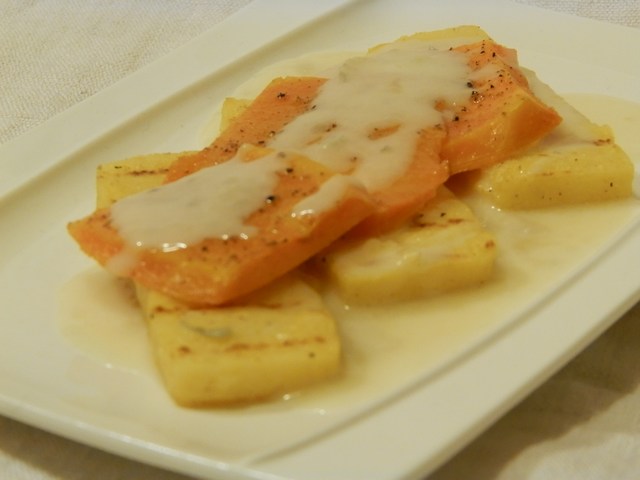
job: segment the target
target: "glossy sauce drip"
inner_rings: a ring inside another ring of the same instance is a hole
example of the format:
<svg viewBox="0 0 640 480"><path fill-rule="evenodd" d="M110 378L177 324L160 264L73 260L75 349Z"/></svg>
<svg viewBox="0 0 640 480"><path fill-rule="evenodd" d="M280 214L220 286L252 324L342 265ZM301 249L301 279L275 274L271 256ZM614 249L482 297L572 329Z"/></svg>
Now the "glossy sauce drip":
<svg viewBox="0 0 640 480"><path fill-rule="evenodd" d="M316 215L337 205L340 200L344 195L349 186L356 185L360 186L352 177L338 174L333 176L322 185L318 191L304 198L299 202L295 206L291 213L292 216Z"/></svg>

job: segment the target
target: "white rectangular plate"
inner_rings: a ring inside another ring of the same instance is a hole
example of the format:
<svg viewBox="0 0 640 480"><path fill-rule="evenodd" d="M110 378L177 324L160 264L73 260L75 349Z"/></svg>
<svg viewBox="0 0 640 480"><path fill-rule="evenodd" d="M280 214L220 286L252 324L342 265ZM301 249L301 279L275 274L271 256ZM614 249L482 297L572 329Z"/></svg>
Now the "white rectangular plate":
<svg viewBox="0 0 640 480"><path fill-rule="evenodd" d="M81 254L65 232L65 223L92 210L96 164L144 153L198 148L217 103L261 68L281 60L316 51L359 50L412 32L477 23L498 41L519 50L521 62L560 92L597 93L639 102L640 58L627 52L640 41L639 31L551 13L500 0L490 2L421 0L337 1L327 2L257 2L179 50L0 148L0 225L2 248L0 255L0 327L0 413L111 452L195 476L220 479L281 478L305 480L337 478L398 479L418 477L435 468L586 345L640 298L640 209L637 202L575 210L575 216L613 217L602 232L556 266L531 290L512 285L493 285L468 296L466 306L446 308L447 300L432 300L422 311L397 309L393 319L400 330L424 318L428 335L419 342L406 343L411 331L381 341L373 334L390 329L367 319L365 311L350 313L345 320L346 332L363 352L369 347L383 358L397 358L391 366L372 360L340 386L312 392L277 404L231 410L196 411L177 408L167 396L149 358L144 329L133 308L120 304L118 286ZM619 139L639 167L640 147L633 136ZM544 215L517 217L518 221L546 225ZM473 322L474 312L485 311L484 321ZM355 338L359 331L369 331L361 342ZM602 118L615 125L619 118Z"/></svg>

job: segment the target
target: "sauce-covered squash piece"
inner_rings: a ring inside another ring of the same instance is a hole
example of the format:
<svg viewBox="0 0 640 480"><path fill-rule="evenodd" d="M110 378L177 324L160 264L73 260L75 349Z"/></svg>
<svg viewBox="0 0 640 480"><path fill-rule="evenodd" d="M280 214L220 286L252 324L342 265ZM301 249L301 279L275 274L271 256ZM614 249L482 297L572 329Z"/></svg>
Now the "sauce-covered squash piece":
<svg viewBox="0 0 640 480"><path fill-rule="evenodd" d="M526 79L518 69L515 52L495 43L477 27L463 27L427 34L417 34L371 49L367 54L347 60L328 78L310 77L286 77L273 80L221 133L211 144L200 152L182 157L171 166L166 181L172 181L206 166L228 161L243 143L297 151L337 171L358 177L370 192L376 205L375 211L351 232L352 236L365 237L387 232L402 224L434 196L437 189L451 174L495 164L536 142L560 122L559 115L536 98L528 87Z"/></svg>
<svg viewBox="0 0 640 480"><path fill-rule="evenodd" d="M482 74L469 81L469 101L453 108L453 117L447 121L447 133L441 154L449 163L451 174L478 169L499 163L512 155L532 146L559 125L562 120L561 116L551 107L539 100L532 92L525 76L518 68L516 52L488 40L484 40L477 43L454 48L455 51L464 52L469 58L470 67L476 72L489 72L489 75Z"/></svg>
<svg viewBox="0 0 640 480"><path fill-rule="evenodd" d="M68 226L69 231L86 253L114 272L133 279L146 287L189 302L212 305L223 304L273 281L331 243L372 212L373 206L368 194L350 177L338 175L305 157L247 146L232 160L163 186L122 200Z"/></svg>
<svg viewBox="0 0 640 480"><path fill-rule="evenodd" d="M209 166L215 165L231 159L242 145L247 144L258 146L265 146L269 140L287 124L296 117L307 110L319 89L326 79L314 77L283 77L274 79L220 134L210 145L198 152L190 152L178 158L174 163L170 165L166 173L166 181L171 182Z"/></svg>

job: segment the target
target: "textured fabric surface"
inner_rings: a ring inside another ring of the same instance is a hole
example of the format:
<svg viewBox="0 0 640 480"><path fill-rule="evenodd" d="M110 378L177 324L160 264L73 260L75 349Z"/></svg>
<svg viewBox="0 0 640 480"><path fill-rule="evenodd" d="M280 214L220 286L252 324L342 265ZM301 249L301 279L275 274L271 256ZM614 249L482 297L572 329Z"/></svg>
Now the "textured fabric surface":
<svg viewBox="0 0 640 480"><path fill-rule="evenodd" d="M66 1L50 0L5 0L0 2L0 72L0 143L28 130L46 119L98 91L203 32L249 2L249 0L232 0L210 1L204 0L172 1L70 0Z"/></svg>
<svg viewBox="0 0 640 480"><path fill-rule="evenodd" d="M605 0L515 0L519 3L526 4L570 14L576 15L632 27L638 27L640 24L640 2L637 0L621 0L617 1Z"/></svg>
<svg viewBox="0 0 640 480"><path fill-rule="evenodd" d="M180 0L129 1L115 0L0 0L0 143L25 133L38 124L188 41L225 18L251 0ZM430 477L434 480L640 479L640 368L628 368L640 364L640 306L636 306L587 349L448 463ZM186 480L185 476L157 469L87 447L0 416L0 479L15 480L129 480L133 479ZM636 0L516 0L522 3L634 27L640 27L640 2Z"/></svg>

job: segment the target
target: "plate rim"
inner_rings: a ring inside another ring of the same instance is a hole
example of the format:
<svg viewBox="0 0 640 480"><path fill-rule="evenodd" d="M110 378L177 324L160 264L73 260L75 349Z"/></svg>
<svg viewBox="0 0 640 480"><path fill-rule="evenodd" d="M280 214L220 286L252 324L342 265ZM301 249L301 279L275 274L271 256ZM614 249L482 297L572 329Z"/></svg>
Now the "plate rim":
<svg viewBox="0 0 640 480"><path fill-rule="evenodd" d="M128 82L135 81L125 79L112 88L105 89L95 96L96 100L90 100L68 110L56 117L51 121L41 125L32 131L20 136L15 142L8 142L0 146L0 155L9 152L22 151L33 138L42 135L46 137L49 129L56 128L56 124L78 115L80 115L84 108L90 108L92 101L101 101L117 94L122 89L127 87ZM129 455L128 449L136 445L135 441L127 444L117 440L114 445L110 444L108 450L123 456L137 460L161 466L170 470L175 470L175 462L185 461L185 466L200 465L196 458L184 458L183 453L176 456L169 456L166 451L159 457L155 453L148 445L141 444L136 447L140 450L134 455ZM31 409L30 414L26 414L24 409L20 412L21 406L17 402L13 405L14 411L10 408L2 413L15 419L14 415L21 418L17 418L18 420L69 438L86 443L85 439L80 433L86 434L92 430L90 425L86 426L71 423L67 424L63 423L73 431L60 431L60 425L46 424L41 423L43 417L53 421L54 419L44 413L35 411L38 409ZM26 174L5 184L0 183L0 202L2 199L2 192L9 196L18 189L28 184L48 169L56 166L60 158L65 158L71 155L77 145L71 146L67 145L66 150L62 150L55 157L57 160L49 165L44 166L44 171L42 165L37 166L26 175ZM212 31L227 29L231 27L235 22L244 21L246 15L250 11L242 9L242 15L233 15L201 36L195 42L191 42L178 50L182 52L195 48L208 38ZM262 472L258 472L246 465L236 465L237 468L227 469L221 465L216 468L228 472L216 471L216 475L227 474L232 475L224 478L234 479L247 478L261 478L253 475L262 475ZM625 236L620 242L620 249L615 251L633 251L634 242L640 239L640 230L637 224ZM136 79L142 78L156 69L164 68L174 55L170 54L169 56L160 59L147 68L139 71L134 74ZM634 288L630 288L626 293L625 299L621 305L628 305L632 300L637 301L640 297L640 284ZM610 324L599 323L584 340L586 343L588 338L593 339L598 332L603 330ZM92 432L96 437L96 443L90 444L95 447L99 448L108 449L98 441L103 439L103 435L99 432ZM3 392L0 392L0 405L11 406L13 399L7 399ZM338 9L345 5L355 3L348 1L337 1L331 6ZM603 262L601 268L612 268L607 259L599 258L598 265ZM268 1L257 1L251 4L255 7L264 8ZM518 397L511 398L511 404L514 404L518 398L522 398L526 392L519 390ZM211 465L200 464L206 470L201 473L210 474ZM271 468L275 469L282 468L282 464L271 462ZM269 464L268 461L256 459L258 463ZM559 15L554 12L544 11L550 15ZM88 142L96 141L94 140L99 137L91 137ZM619 259L611 260L619 266ZM623 293L622 289L617 289L614 293ZM184 473L191 473L181 468L180 471ZM259 9L250 12L257 15ZM229 59L230 62L235 62L238 58ZM177 58L179 56L178 51L173 52ZM613 322L616 318L612 318L607 321ZM272 41L276 42L279 37L276 37ZM148 455L143 454L151 454L151 458L146 458ZM290 4L297 4L294 0ZM282 473L282 475L289 475L289 473ZM114 448L115 445L123 448ZM505 412L505 407L500 410ZM216 67L217 68L224 68L224 66ZM328 11L323 14L332 13ZM209 71L205 76L210 75ZM498 1L494 4L502 3ZM621 310L621 306L616 310ZM280 478L290 478L284 476ZM632 241L628 241L629 237ZM386 477L378 477L382 479ZM438 461L441 462L442 458Z"/></svg>

